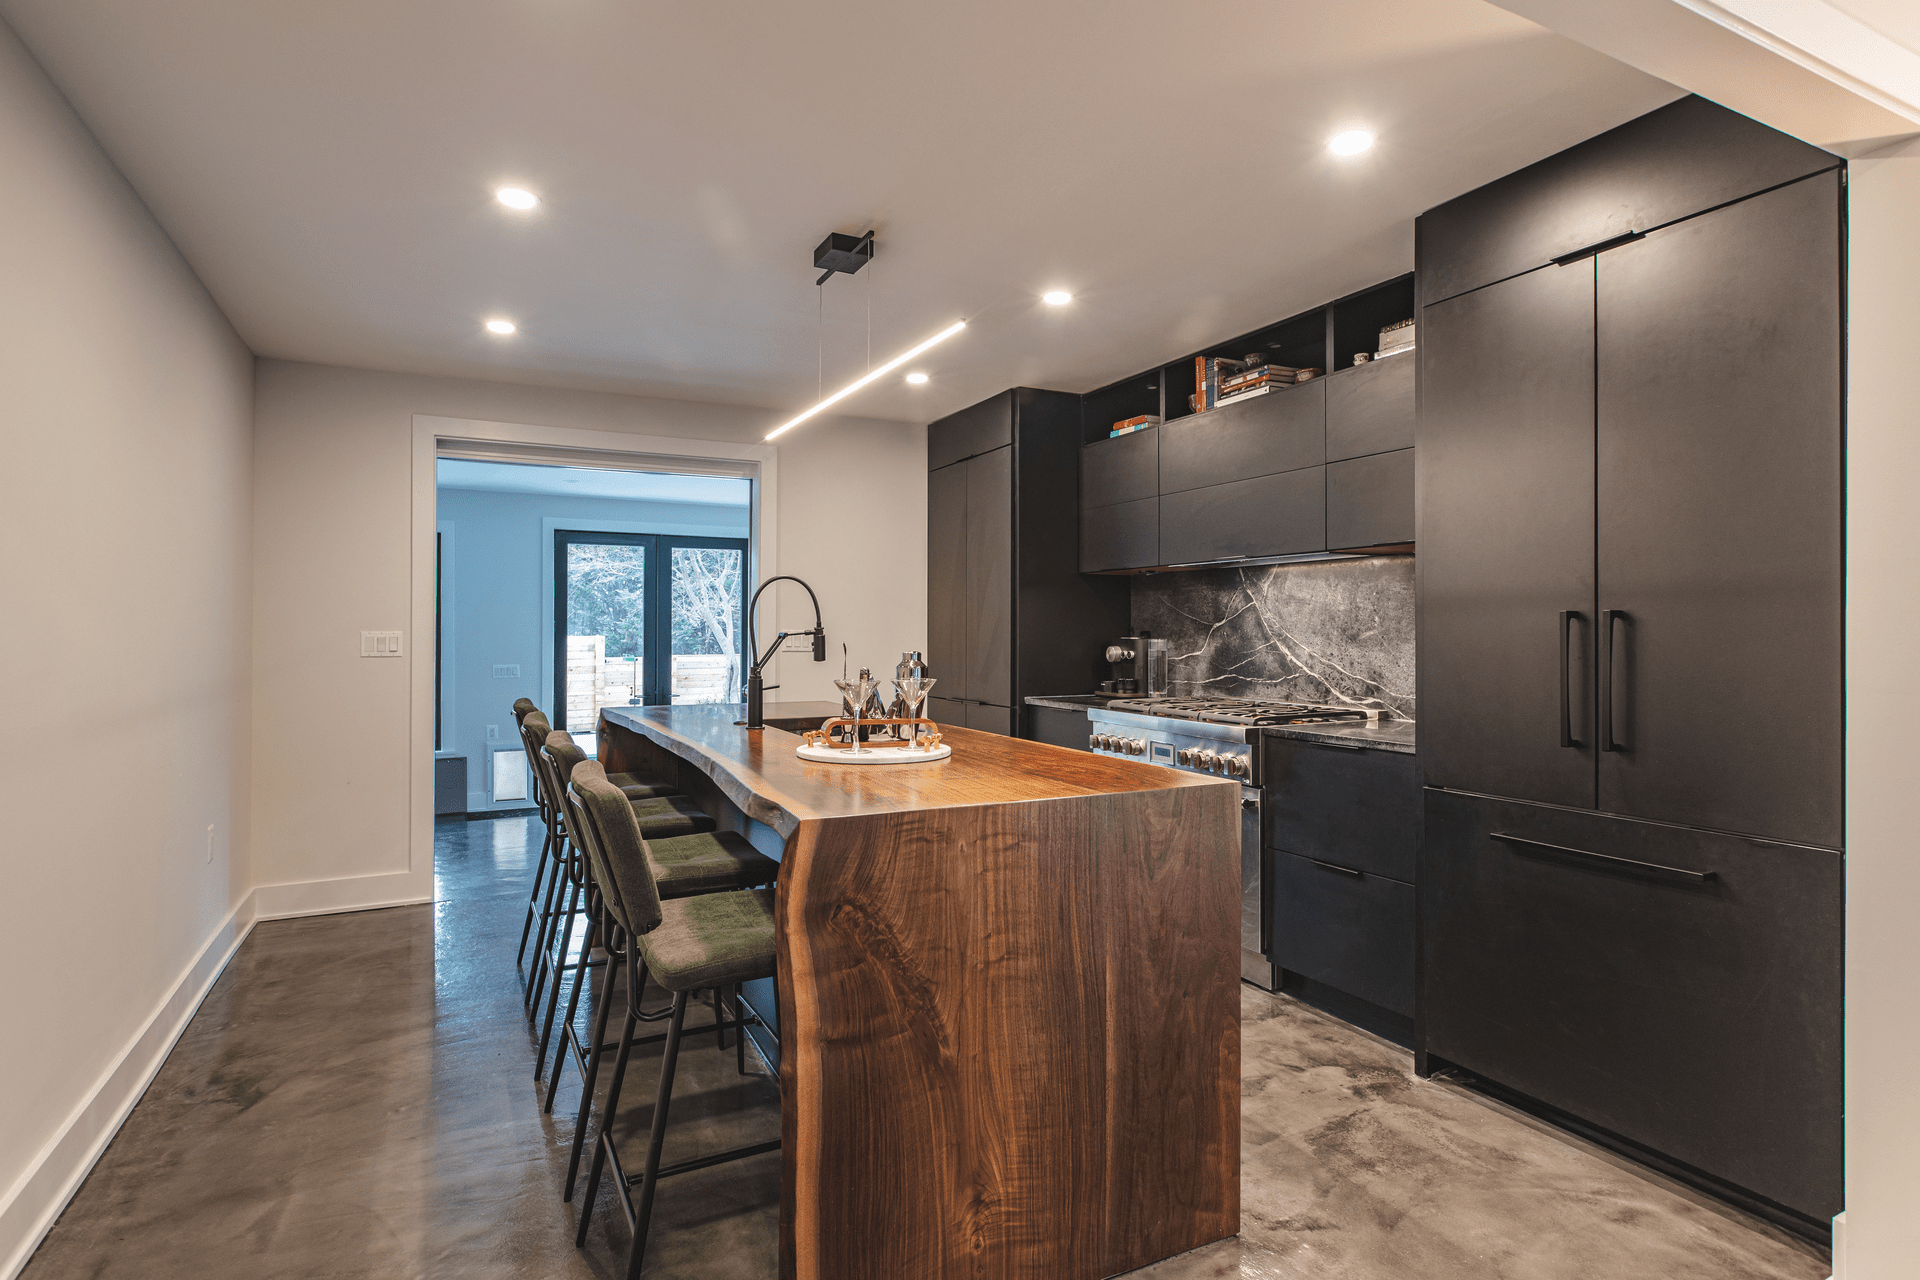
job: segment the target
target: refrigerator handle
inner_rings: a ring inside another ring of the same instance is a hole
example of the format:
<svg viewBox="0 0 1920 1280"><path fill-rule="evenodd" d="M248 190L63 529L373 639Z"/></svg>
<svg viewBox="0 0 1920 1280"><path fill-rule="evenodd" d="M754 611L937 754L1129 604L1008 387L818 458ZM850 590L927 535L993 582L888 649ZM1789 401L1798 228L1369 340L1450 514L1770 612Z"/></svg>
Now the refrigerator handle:
<svg viewBox="0 0 1920 1280"><path fill-rule="evenodd" d="M1623 610L1603 610L1600 615L1600 632L1602 647L1600 658L1600 749L1604 752L1624 751L1624 745L1616 740L1615 728L1618 720L1614 703L1617 686L1614 674L1616 653L1625 646L1615 646L1615 623L1630 624L1631 620Z"/></svg>
<svg viewBox="0 0 1920 1280"><path fill-rule="evenodd" d="M1583 618L1579 611L1560 611L1559 618L1560 745L1563 749L1580 745L1572 735L1572 695L1570 665L1570 653L1574 621Z"/></svg>

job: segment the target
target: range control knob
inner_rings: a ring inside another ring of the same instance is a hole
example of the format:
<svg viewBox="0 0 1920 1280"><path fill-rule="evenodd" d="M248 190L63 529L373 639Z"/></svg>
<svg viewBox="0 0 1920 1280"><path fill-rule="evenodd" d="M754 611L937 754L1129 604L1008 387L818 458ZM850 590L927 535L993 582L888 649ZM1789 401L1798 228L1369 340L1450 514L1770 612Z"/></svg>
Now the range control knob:
<svg viewBox="0 0 1920 1280"><path fill-rule="evenodd" d="M1229 763L1229 774L1243 778L1250 778L1251 774L1250 761L1247 756L1238 755L1231 757Z"/></svg>
<svg viewBox="0 0 1920 1280"><path fill-rule="evenodd" d="M1178 749L1175 754L1175 760L1178 765L1187 766L1191 764L1192 751L1189 749Z"/></svg>
<svg viewBox="0 0 1920 1280"><path fill-rule="evenodd" d="M1100 742L1100 735L1096 734L1090 734L1089 739L1089 749L1094 750L1098 749Z"/></svg>
<svg viewBox="0 0 1920 1280"><path fill-rule="evenodd" d="M1210 771L1214 766L1217 754L1210 749L1199 749L1194 754L1194 767Z"/></svg>
<svg viewBox="0 0 1920 1280"><path fill-rule="evenodd" d="M1137 738L1129 740L1128 747L1129 753L1138 756L1146 754L1147 745L1145 741Z"/></svg>

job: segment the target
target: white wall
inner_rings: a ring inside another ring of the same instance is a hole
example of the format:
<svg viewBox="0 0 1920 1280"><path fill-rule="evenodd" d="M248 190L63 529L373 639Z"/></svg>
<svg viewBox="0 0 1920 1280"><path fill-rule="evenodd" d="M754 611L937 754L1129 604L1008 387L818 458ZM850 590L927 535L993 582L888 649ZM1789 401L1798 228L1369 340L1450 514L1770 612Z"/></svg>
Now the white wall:
<svg viewBox="0 0 1920 1280"><path fill-rule="evenodd" d="M147 211L9 30L0 23L0 281L0 468L7 482L0 531L0 657L11 729L0 746L0 807L7 824L0 912L0 1098L0 1275L11 1275L142 1087L200 992L248 921L232 916L251 883L245 841L251 356Z"/></svg>
<svg viewBox="0 0 1920 1280"><path fill-rule="evenodd" d="M493 382L392 374L265 360L257 366L254 662L261 690L254 709L254 844L263 911L337 909L419 897L427 868L410 864L410 662L359 658L359 631L407 628L413 613L413 415L420 414L556 428L758 444L779 416L766 411ZM850 418L821 418L780 439L778 457L778 522L762 551L781 571L807 579L819 592L833 651L847 641L855 665L891 666L902 649L925 647L925 427ZM830 682L840 666L785 659L775 700L837 697ZM782 587L779 621L810 626L803 593ZM762 632L771 635L775 618L763 615Z"/></svg>
<svg viewBox="0 0 1920 1280"><path fill-rule="evenodd" d="M545 675L544 656L552 635L554 600L550 590L554 541L547 519L564 519L566 528L693 533L715 537L746 537L749 531L748 507L528 494L442 488L438 492L437 524L445 533L450 570L443 571L450 605L443 610L444 659L442 669L443 731L440 754L467 757L468 811L523 807L528 801L489 802L486 725L496 724L500 740L492 746L519 749L510 710L513 700L524 695L553 714L553 683ZM520 678L493 678L494 665L518 666Z"/></svg>
<svg viewBox="0 0 1920 1280"><path fill-rule="evenodd" d="M1849 396L1847 926L1847 1190L1836 1275L1846 1280L1900 1280L1920 1272L1920 976L1915 913L1920 907L1920 827L1914 799L1920 768L1913 727L1920 723L1920 685L1913 670L1920 655L1920 574L1912 543L1920 484L1920 265L1920 142L1888 155L1853 162L1850 169Z"/></svg>

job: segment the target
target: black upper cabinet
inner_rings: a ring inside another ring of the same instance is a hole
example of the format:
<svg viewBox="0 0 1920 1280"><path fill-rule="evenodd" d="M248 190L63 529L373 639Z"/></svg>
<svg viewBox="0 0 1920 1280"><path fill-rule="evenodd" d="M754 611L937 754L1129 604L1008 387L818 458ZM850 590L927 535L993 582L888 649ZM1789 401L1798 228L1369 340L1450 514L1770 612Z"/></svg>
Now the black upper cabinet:
<svg viewBox="0 0 1920 1280"><path fill-rule="evenodd" d="M928 449L930 470L1013 443L1016 391L1009 390L929 425L928 431Z"/></svg>
<svg viewBox="0 0 1920 1280"><path fill-rule="evenodd" d="M1160 497L1160 557L1167 565L1177 565L1261 556L1309 553L1326 550L1326 467L1314 467L1174 493Z"/></svg>
<svg viewBox="0 0 1920 1280"><path fill-rule="evenodd" d="M1327 548L1334 550L1375 548L1404 545L1415 541L1415 449L1409 448L1329 463L1326 469Z"/></svg>
<svg viewBox="0 0 1920 1280"><path fill-rule="evenodd" d="M1326 459L1330 462L1414 447L1416 414L1415 389L1416 356L1409 351L1346 370L1325 380Z"/></svg>
<svg viewBox="0 0 1920 1280"><path fill-rule="evenodd" d="M1691 95L1431 210L1419 219L1416 232L1417 280L1421 301L1430 304L1549 263L1553 260L1631 232L1643 232L1837 165L1837 157Z"/></svg>
<svg viewBox="0 0 1920 1280"><path fill-rule="evenodd" d="M1325 429L1326 385L1317 380L1172 422L1160 428L1159 485L1163 495L1319 465L1326 460Z"/></svg>
<svg viewBox="0 0 1920 1280"><path fill-rule="evenodd" d="M1593 263L1589 260L1565 267L1549 267L1425 308L1420 322L1423 393L1418 476L1420 590L1417 657L1422 757L1428 784L1581 807L1594 803L1593 612L1594 606Z"/></svg>
<svg viewBox="0 0 1920 1280"><path fill-rule="evenodd" d="M1080 515L1080 569L1086 573L1153 567L1159 563L1159 526L1160 497L1150 497L1141 500L1104 506L1082 508Z"/></svg>
<svg viewBox="0 0 1920 1280"><path fill-rule="evenodd" d="M1086 445L1080 452L1080 500L1082 507L1091 508L1155 497L1159 491L1159 464L1160 430L1148 429Z"/></svg>
<svg viewBox="0 0 1920 1280"><path fill-rule="evenodd" d="M1124 581L1084 576L1079 570L1079 511L1069 498L1078 488L1080 424L1078 396L1020 387L929 425L928 660L948 722L1014 733L1018 708L1029 694L1085 692L1102 676L1104 645L1129 628L1129 597Z"/></svg>
<svg viewBox="0 0 1920 1280"><path fill-rule="evenodd" d="M1613 627L1600 635L1605 706L1616 748L1599 755L1600 809L1838 849L1842 832L1842 708L1841 189L1831 171L1703 215L1597 257L1598 606Z"/></svg>

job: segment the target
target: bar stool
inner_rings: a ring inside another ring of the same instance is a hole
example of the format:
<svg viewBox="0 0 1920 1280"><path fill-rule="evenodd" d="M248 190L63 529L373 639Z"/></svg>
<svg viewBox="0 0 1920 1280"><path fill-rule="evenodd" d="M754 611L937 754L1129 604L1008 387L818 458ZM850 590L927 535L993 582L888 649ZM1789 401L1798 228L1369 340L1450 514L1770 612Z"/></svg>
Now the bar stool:
<svg viewBox="0 0 1920 1280"><path fill-rule="evenodd" d="M603 1169L611 1163L620 1203L635 1233L625 1272L629 1280L638 1278L643 1264L656 1188L662 1178L777 1150L779 1140L754 1144L661 1167L661 1157L689 994L700 989L734 987L736 1011L740 984L775 976L774 889L764 888L662 900L645 848L646 841L622 794L588 768L577 769L570 784L590 834L587 844L609 910L626 936L627 1011L576 1236L576 1246L583 1246ZM639 1002L648 976L674 995L644 1168L637 1176L625 1173L612 1132L624 1076L643 1014ZM639 1204L633 1204L632 1189L639 1186Z"/></svg>
<svg viewBox="0 0 1920 1280"><path fill-rule="evenodd" d="M591 848L594 832L579 811L577 798L570 787L559 792L575 845L586 845L588 930L575 963L575 973L553 1057L543 1109L552 1112L563 1054L570 1054L583 1082L582 1125L576 1127L565 1198L570 1200L579 1159L587 1105L596 1083L600 1054L617 1046L604 1041L614 974L624 954L617 924L607 905ZM729 830L660 839L646 839L641 843L662 900L771 885L778 876L779 863L759 852L743 835ZM579 999L592 967L589 954L596 943L608 953L607 982L600 995L590 1039L583 1043L576 1026ZM605 776L596 760L577 763L573 776L589 769ZM724 1019L718 991L714 992L716 1024ZM744 1036L739 1045L740 1069L744 1075ZM725 1031L717 1032L720 1048L726 1048ZM665 1016L665 1011L644 1017L644 1021Z"/></svg>
<svg viewBox="0 0 1920 1280"><path fill-rule="evenodd" d="M556 879L563 874L568 882L565 903L547 922L537 960L532 1009L537 1009L542 989L549 995L536 1057L535 1080L539 1079L544 1069L560 992L560 972L570 952L575 922L588 886L585 857L570 839L564 813L556 804L575 768L588 759L568 733L559 730L548 732L541 751L534 753L546 794L555 799L555 820L558 828ZM630 799L623 788L617 786L640 828L650 837L662 839L714 831L717 823L691 800L678 794ZM558 931L558 954L552 946Z"/></svg>

